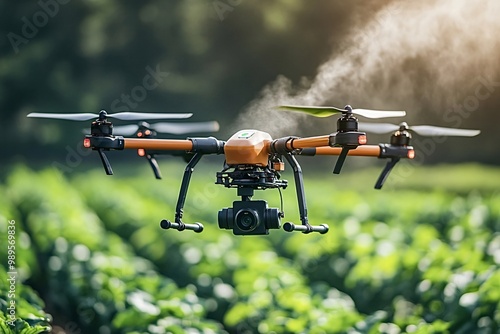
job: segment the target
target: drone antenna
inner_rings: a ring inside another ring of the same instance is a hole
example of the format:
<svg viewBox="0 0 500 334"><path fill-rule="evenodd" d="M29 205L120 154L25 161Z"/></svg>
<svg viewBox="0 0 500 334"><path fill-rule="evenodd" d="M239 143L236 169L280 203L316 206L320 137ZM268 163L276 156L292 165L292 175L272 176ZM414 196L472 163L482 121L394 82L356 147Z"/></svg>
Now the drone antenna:
<svg viewBox="0 0 500 334"><path fill-rule="evenodd" d="M344 114L350 116L348 115L352 115L353 111L353 109L351 105L347 105L344 107L345 111Z"/></svg>

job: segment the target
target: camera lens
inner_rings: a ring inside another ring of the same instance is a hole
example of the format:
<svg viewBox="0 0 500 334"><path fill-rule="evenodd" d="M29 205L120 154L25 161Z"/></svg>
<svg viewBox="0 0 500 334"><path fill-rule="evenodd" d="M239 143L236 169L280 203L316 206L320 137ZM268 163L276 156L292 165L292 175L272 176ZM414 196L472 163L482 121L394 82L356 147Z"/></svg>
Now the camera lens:
<svg viewBox="0 0 500 334"><path fill-rule="evenodd" d="M257 212L253 210L249 209L243 209L239 211L238 212L235 217L235 221L238 228L243 231L253 231L259 224L259 218Z"/></svg>
<svg viewBox="0 0 500 334"><path fill-rule="evenodd" d="M229 229L233 228L233 209L231 208L227 208L220 210L218 214L218 220L219 228L224 229Z"/></svg>
<svg viewBox="0 0 500 334"><path fill-rule="evenodd" d="M265 212L265 220L266 228L273 229L279 229L280 227L280 212L278 209L274 208L267 208Z"/></svg>

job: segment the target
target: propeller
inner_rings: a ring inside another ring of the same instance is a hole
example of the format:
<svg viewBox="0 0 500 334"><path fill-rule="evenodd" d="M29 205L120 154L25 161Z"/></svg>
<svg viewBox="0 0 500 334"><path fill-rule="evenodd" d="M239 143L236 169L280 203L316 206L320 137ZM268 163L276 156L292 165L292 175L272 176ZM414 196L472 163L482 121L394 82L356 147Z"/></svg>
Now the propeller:
<svg viewBox="0 0 500 334"><path fill-rule="evenodd" d="M160 133L165 133L179 135L189 133L204 133L215 132L219 131L219 123L215 121L208 121L206 122L198 122L170 123L164 122L147 125L146 127ZM141 125L134 125L114 126L114 134L125 135L133 135L140 129Z"/></svg>
<svg viewBox="0 0 500 334"><path fill-rule="evenodd" d="M151 120L156 119L183 119L191 117L193 113L150 113L128 112L123 112L112 114L108 114L106 111L102 110L98 113L100 114L86 113L65 114L59 113L40 113L36 112L28 114L27 117L57 119L77 121L85 121L97 118L103 120L107 118L114 118L119 120L130 121L137 121L145 119Z"/></svg>
<svg viewBox="0 0 500 334"><path fill-rule="evenodd" d="M353 109L349 104L343 109L335 107L331 107L327 106L323 107L306 106L286 105L276 107L280 110L303 112L312 115L316 117L328 117L339 113L348 114L353 113L364 117L376 119L376 118L395 117L401 117L406 115L406 111L388 111L380 110L358 109Z"/></svg>
<svg viewBox="0 0 500 334"><path fill-rule="evenodd" d="M379 134L390 133L399 130L407 130L412 131L417 134L424 136L454 136L471 137L476 136L480 134L480 130L459 129L455 128L440 127L427 125L422 125L410 126L405 122L403 122L399 125L387 123L359 123L359 130Z"/></svg>

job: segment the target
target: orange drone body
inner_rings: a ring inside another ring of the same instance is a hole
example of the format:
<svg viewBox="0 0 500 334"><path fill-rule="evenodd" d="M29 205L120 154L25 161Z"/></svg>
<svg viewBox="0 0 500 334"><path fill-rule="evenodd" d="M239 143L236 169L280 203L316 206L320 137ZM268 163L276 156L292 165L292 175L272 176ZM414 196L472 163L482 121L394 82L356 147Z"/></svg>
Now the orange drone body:
<svg viewBox="0 0 500 334"><path fill-rule="evenodd" d="M256 130L241 130L232 136L226 143L224 147L224 151L226 162L229 166L240 165L252 165L264 167L268 166L269 152L269 144L272 140L272 138L268 133Z"/></svg>

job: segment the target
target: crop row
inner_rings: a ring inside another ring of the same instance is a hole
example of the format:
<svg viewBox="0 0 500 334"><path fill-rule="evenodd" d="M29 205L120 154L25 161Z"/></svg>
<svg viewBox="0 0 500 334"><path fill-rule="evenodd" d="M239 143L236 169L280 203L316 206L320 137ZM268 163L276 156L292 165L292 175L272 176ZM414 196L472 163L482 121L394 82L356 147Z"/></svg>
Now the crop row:
<svg viewBox="0 0 500 334"><path fill-rule="evenodd" d="M266 237L237 237L216 227L217 210L231 205L236 194L208 182L195 180L188 195L185 218L188 222L201 221L206 225L203 233L164 231L159 228L159 220L172 217L180 176L172 173L161 182L147 178L108 178L92 172L68 180L52 169L39 173L21 169L9 176L4 186L8 201L1 204L0 229L4 229L8 219L15 219L17 224L19 279L23 288L42 299L30 299L32 319L23 313L23 320L37 319L41 326L48 326L50 313L52 327L74 326L83 332L110 333L132 332L145 333L179 332L286 333L397 333L404 332L427 333L495 333L500 326L500 195L493 193L483 194L479 191L461 195L442 192L403 191L365 192L326 188L319 180L307 180L306 185L311 223L328 223L331 231L325 235L286 234L282 231L273 231ZM287 189L285 196L287 219L297 220L294 192ZM277 193L266 193L264 197L275 207ZM6 259L5 249L0 249L0 255ZM198 179L209 178L203 173Z"/></svg>

